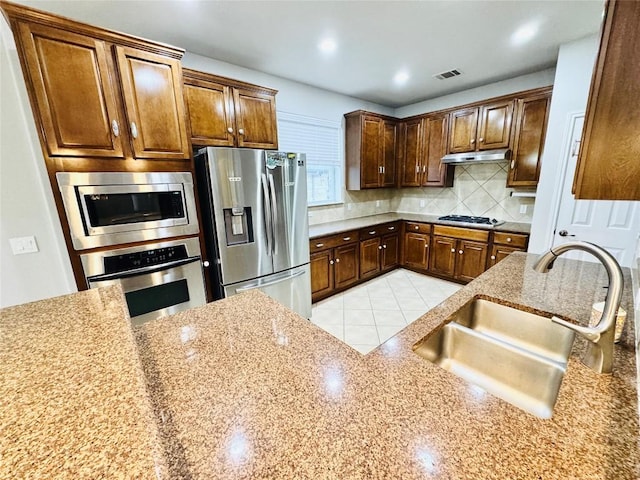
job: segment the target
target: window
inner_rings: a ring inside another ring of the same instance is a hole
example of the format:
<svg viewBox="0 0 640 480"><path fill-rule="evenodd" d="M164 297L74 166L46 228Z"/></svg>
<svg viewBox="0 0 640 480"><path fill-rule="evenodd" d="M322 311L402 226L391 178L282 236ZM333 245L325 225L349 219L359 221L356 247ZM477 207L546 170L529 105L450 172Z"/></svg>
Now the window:
<svg viewBox="0 0 640 480"><path fill-rule="evenodd" d="M309 117L282 112L278 112L278 134L279 150L306 154L307 164L307 197L309 206L317 206L342 202L343 170L343 156L341 146L341 127L340 123Z"/></svg>

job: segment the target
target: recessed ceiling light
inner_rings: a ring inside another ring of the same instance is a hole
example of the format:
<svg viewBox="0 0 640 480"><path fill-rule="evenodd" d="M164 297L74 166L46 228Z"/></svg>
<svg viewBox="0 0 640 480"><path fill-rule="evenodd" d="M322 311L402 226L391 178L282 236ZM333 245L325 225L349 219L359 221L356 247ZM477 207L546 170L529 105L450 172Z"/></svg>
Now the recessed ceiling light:
<svg viewBox="0 0 640 480"><path fill-rule="evenodd" d="M536 36L538 32L539 26L537 22L531 22L524 25L519 28L512 34L511 39L512 44L517 46L522 45L528 42Z"/></svg>
<svg viewBox="0 0 640 480"><path fill-rule="evenodd" d="M324 53L327 54L334 53L337 48L337 44L335 40L331 38L326 38L321 41L318 45L319 50Z"/></svg>
<svg viewBox="0 0 640 480"><path fill-rule="evenodd" d="M404 85L409 79L409 73L405 71L401 71L397 73L396 73L394 77L393 78L394 83L397 85Z"/></svg>

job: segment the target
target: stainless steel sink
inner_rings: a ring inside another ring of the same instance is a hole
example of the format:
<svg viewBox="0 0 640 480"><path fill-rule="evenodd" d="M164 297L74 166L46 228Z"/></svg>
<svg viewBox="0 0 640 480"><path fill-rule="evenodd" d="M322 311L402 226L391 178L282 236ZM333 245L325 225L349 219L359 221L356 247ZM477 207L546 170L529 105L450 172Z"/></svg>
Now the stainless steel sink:
<svg viewBox="0 0 640 480"><path fill-rule="evenodd" d="M540 418L551 418L574 338L574 332L554 323L549 319L482 299L474 299L451 316L443 327L415 344L413 348L417 354L502 399Z"/></svg>

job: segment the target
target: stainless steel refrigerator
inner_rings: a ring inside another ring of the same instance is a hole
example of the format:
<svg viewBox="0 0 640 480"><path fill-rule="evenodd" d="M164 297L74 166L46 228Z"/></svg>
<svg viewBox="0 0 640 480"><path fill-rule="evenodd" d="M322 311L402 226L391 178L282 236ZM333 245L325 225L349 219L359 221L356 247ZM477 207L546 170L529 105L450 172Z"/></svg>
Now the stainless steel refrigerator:
<svg viewBox="0 0 640 480"><path fill-rule="evenodd" d="M305 154L261 150L208 147L198 151L195 156L196 178L206 240L207 256L210 260L208 271L216 298L222 298L253 289L259 289L306 318L311 317L311 292Z"/></svg>

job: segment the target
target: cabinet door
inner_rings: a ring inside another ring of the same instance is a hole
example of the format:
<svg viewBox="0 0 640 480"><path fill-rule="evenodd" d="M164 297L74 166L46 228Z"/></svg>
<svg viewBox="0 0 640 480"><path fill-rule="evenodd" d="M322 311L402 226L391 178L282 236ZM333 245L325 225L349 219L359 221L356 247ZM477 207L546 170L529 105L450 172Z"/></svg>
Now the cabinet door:
<svg viewBox="0 0 640 480"><path fill-rule="evenodd" d="M427 270L428 266L429 250L429 235L418 233L409 232L405 234L404 245L404 264L409 267Z"/></svg>
<svg viewBox="0 0 640 480"><path fill-rule="evenodd" d="M383 148L381 156L382 164L381 162L382 172L380 185L383 187L395 187L397 183L396 173L397 171L397 165L396 161L397 157L398 141L397 137L398 129L397 123L385 120L383 123Z"/></svg>
<svg viewBox="0 0 640 480"><path fill-rule="evenodd" d="M502 148L507 148L509 144L511 128L513 108L513 100L503 102L499 102L488 105L484 105L480 108L477 144L478 150L486 150Z"/></svg>
<svg viewBox="0 0 640 480"><path fill-rule="evenodd" d="M520 187L537 186L540 170L540 162L544 145L550 99L550 94L545 94L516 100L515 130L511 164L507 182L507 187Z"/></svg>
<svg viewBox="0 0 640 480"><path fill-rule="evenodd" d="M277 138L277 131L275 97L272 95L234 87L233 93L235 111L237 147L277 149L278 145Z"/></svg>
<svg viewBox="0 0 640 480"><path fill-rule="evenodd" d="M463 240L458 240L458 247L456 263L455 272L455 278L464 281L471 281L485 271L487 259L488 245L484 243L475 242Z"/></svg>
<svg viewBox="0 0 640 480"><path fill-rule="evenodd" d="M362 120L362 133L360 166L361 170L361 188L374 188L379 186L380 182L380 157L382 150L382 120L376 117L364 116Z"/></svg>
<svg viewBox="0 0 640 480"><path fill-rule="evenodd" d="M423 123L423 119L414 119L404 123L403 129L402 148L402 165L401 169L402 173L401 182L401 186L410 187L416 187L421 185L422 167Z"/></svg>
<svg viewBox="0 0 640 480"><path fill-rule="evenodd" d="M332 255L333 250L324 250L310 255L311 285L312 297L314 301L318 298L329 294L334 288L334 281Z"/></svg>
<svg viewBox="0 0 640 480"><path fill-rule="evenodd" d="M55 156L108 157L123 157L121 134L125 128L119 116L116 91L110 79L110 64L108 58L108 49L104 42L93 38L37 24L21 24L19 28L21 42L25 51L24 59L33 87L37 109L42 121L42 132L49 155Z"/></svg>
<svg viewBox="0 0 640 480"><path fill-rule="evenodd" d="M499 245L493 245L490 256L488 261L487 269L493 266L505 258L510 254L516 251L525 251L522 249L516 248L503 246Z"/></svg>
<svg viewBox="0 0 640 480"><path fill-rule="evenodd" d="M476 135L478 119L478 108L469 108L450 113L450 128L449 153L459 153L472 151L476 151Z"/></svg>
<svg viewBox="0 0 640 480"><path fill-rule="evenodd" d="M335 248L334 253L334 271L335 289L346 287L356 282L359 278L359 266L358 243L355 243Z"/></svg>
<svg viewBox="0 0 640 480"><path fill-rule="evenodd" d="M234 122L233 113L229 106L233 102L230 87L212 82L205 82L200 80L190 79L185 81L184 90L191 130L192 145L201 146L234 146Z"/></svg>
<svg viewBox="0 0 640 480"><path fill-rule="evenodd" d="M376 237L370 239L364 240L360 242L360 278L363 279L377 274L380 270L380 250L382 250L381 241L380 237Z"/></svg>
<svg viewBox="0 0 640 480"><path fill-rule="evenodd" d="M381 238L382 246L381 267L382 271L391 269L398 265L399 261L399 255L400 251L399 246L399 234L395 233L394 234L386 235Z"/></svg>
<svg viewBox="0 0 640 480"><path fill-rule="evenodd" d="M455 271L455 263L457 252L456 247L457 247L455 239L446 237L434 236L431 245L430 271L442 275L448 276L453 278Z"/></svg>
<svg viewBox="0 0 640 480"><path fill-rule="evenodd" d="M449 115L438 115L425 118L425 124L424 161L423 168L422 185L427 186L447 186L449 187L453 185L453 166L449 166L442 164L441 160L447 151L448 127Z"/></svg>
<svg viewBox="0 0 640 480"><path fill-rule="evenodd" d="M602 39L591 83L581 146L573 186L576 199L625 200L640 200L640 80L640 1L608 0L602 33Z"/></svg>
<svg viewBox="0 0 640 480"><path fill-rule="evenodd" d="M120 73L129 129L135 158L181 159L190 157L190 146L186 131L186 122L183 96L181 67L179 60L173 59L127 47L115 46Z"/></svg>

